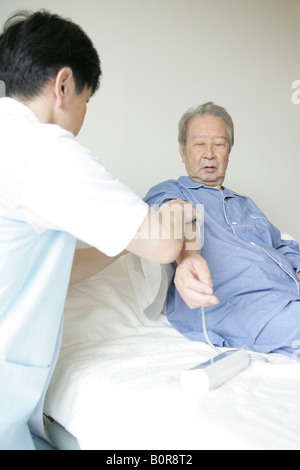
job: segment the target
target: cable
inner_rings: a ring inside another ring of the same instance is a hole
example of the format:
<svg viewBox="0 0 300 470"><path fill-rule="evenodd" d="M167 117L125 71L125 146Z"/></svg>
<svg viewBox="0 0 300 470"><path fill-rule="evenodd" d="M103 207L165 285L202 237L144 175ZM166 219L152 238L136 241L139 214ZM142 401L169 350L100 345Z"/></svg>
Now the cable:
<svg viewBox="0 0 300 470"><path fill-rule="evenodd" d="M205 311L204 307L201 307L202 313L202 320L203 330L206 340L208 344L213 350L219 354L220 352L221 354L221 350L216 347L210 340L208 336L208 334L206 324L206 320Z"/></svg>
<svg viewBox="0 0 300 470"><path fill-rule="evenodd" d="M206 320L205 311L204 307L201 307L202 315L202 323L204 335L206 340L208 344L216 353L220 354L223 352L213 344L209 338L206 325ZM254 354L248 354L250 359L253 360L259 360L263 362L269 363L269 359L265 357L258 354L252 353Z"/></svg>

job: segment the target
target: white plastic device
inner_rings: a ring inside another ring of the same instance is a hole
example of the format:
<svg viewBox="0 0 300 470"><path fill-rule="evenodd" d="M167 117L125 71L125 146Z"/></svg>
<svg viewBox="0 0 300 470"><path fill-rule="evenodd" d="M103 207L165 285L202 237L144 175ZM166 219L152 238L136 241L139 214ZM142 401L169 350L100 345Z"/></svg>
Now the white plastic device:
<svg viewBox="0 0 300 470"><path fill-rule="evenodd" d="M205 362L190 369L183 371L181 375L181 384L184 391L190 394L195 394L204 393L218 387L238 373L247 368L250 363L250 358L247 352L242 349L237 350L230 350L222 353Z"/></svg>

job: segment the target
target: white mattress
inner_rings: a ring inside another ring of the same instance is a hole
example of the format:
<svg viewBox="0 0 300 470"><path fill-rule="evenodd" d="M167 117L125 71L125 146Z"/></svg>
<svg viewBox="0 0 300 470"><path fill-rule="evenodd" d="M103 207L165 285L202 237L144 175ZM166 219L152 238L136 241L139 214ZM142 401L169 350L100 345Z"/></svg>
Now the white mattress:
<svg viewBox="0 0 300 470"><path fill-rule="evenodd" d="M170 326L162 310L170 272L168 268L145 263L130 256L120 259L113 265L89 280L70 288L66 304L64 336L59 361L46 398L45 412L75 436L81 449L159 450L230 449L300 449L300 363L277 354L269 355L270 363L252 362L250 367L217 389L192 400L182 391L180 384L181 372L202 362L215 354L206 344L187 340Z"/></svg>

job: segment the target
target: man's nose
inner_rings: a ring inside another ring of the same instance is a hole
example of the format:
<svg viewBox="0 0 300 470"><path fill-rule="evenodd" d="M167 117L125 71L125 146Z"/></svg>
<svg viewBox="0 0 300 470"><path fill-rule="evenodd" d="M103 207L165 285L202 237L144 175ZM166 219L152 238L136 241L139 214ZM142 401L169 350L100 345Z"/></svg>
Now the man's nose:
<svg viewBox="0 0 300 470"><path fill-rule="evenodd" d="M209 160L214 158L213 146L211 145L207 145L207 148L206 146L204 157Z"/></svg>

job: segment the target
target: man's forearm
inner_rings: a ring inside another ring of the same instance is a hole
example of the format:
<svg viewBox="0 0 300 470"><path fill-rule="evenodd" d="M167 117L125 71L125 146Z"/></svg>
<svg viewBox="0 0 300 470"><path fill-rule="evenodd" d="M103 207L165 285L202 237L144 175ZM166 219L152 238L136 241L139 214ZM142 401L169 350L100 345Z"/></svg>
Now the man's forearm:
<svg viewBox="0 0 300 470"><path fill-rule="evenodd" d="M185 225L185 235L182 249L179 255L176 260L178 264L188 256L192 256L200 254L201 248L201 242L200 235L198 231L194 222Z"/></svg>
<svg viewBox="0 0 300 470"><path fill-rule="evenodd" d="M187 305L192 309L202 307L215 305L219 302L218 298L213 295L213 285L209 268L205 260L201 255L201 241L200 236L193 223L186 226L186 235L183 247L179 255L176 260L178 265L175 275L174 282L177 289L180 295Z"/></svg>

